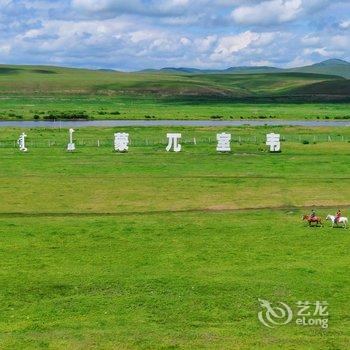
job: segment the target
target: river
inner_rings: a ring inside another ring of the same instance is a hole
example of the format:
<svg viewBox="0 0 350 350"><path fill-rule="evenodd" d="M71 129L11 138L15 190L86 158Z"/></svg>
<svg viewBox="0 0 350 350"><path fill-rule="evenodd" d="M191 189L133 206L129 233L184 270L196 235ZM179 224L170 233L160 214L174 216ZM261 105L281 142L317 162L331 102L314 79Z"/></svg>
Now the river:
<svg viewBox="0 0 350 350"><path fill-rule="evenodd" d="M281 120L277 119L273 120L242 120L161 120L96 120L84 121L80 120L74 121L0 121L0 127L39 128L70 128L93 127L129 127L136 126L140 127L161 126L167 126L172 127L179 126L202 127L216 127L239 126L243 126L247 125L254 126L292 126L315 127L350 127L350 121L344 121L324 120L320 121L316 120Z"/></svg>

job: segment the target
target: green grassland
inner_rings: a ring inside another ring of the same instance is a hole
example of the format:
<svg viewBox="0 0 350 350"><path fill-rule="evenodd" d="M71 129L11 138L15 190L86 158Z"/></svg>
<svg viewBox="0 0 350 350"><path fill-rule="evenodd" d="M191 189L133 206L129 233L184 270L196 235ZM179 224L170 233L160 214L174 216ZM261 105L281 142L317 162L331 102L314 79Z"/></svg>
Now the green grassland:
<svg viewBox="0 0 350 350"><path fill-rule="evenodd" d="M182 74L153 72L143 73L125 73L51 67L29 66L0 66L0 119L10 120L33 119L72 119L76 118L117 119L236 119L244 118L318 119L349 119L350 81L339 76L304 73L242 74Z"/></svg>
<svg viewBox="0 0 350 350"><path fill-rule="evenodd" d="M13 145L22 129L0 129L0 242L1 246L0 293L0 342L5 349L307 349L347 349L350 340L349 307L349 230L331 228L328 222L323 228L309 228L300 218L314 205L322 218L340 207L348 217L350 209L350 130L330 128L240 128L171 128L183 134L183 150L178 154L164 152L166 128L76 129L77 152L66 153L67 130L51 129L27 129L29 151L21 154ZM269 329L260 324L257 318L258 298L295 305L298 300L327 300L330 306L329 329L291 324ZM131 138L130 151L125 154L115 154L112 149L113 133L117 131L128 131ZM215 133L221 131L232 132L234 139L231 154L216 154ZM263 142L264 134L269 130L282 133L282 154L269 154ZM100 148L95 142L101 140Z"/></svg>

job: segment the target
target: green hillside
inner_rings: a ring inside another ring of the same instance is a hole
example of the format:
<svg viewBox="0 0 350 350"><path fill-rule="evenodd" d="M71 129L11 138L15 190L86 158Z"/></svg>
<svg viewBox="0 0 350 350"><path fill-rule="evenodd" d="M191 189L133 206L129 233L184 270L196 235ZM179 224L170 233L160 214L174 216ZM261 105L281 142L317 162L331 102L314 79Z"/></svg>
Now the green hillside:
<svg viewBox="0 0 350 350"><path fill-rule="evenodd" d="M350 80L345 80L345 79L341 81L337 80L331 80L313 83L306 86L296 88L289 92L295 94L299 93L305 96L310 95L333 99L336 95L341 97L350 95Z"/></svg>
<svg viewBox="0 0 350 350"><path fill-rule="evenodd" d="M124 96L131 95L145 95L156 96L160 98L179 97L205 97L235 99L240 99L257 97L288 96L289 92L299 88L299 94L306 87L317 83L332 81L332 86L343 83L345 79L336 76L304 73L246 74L197 74L185 75L181 74L137 73L127 73L51 67L19 66L0 66L0 94L5 95L46 95L87 95L91 94ZM349 97L347 91L343 98Z"/></svg>
<svg viewBox="0 0 350 350"><path fill-rule="evenodd" d="M350 63L346 61L337 59L331 59L322 62L307 66L303 67L294 68L288 71L295 72L307 73L324 74L329 74L341 76L345 78L350 78Z"/></svg>
<svg viewBox="0 0 350 350"><path fill-rule="evenodd" d="M350 102L349 80L333 75L289 72L252 74L179 74L162 72L134 73L41 66L12 66L0 65L0 119L73 119L77 118L120 119L148 118L155 119L199 119L279 118L349 118L347 103Z"/></svg>

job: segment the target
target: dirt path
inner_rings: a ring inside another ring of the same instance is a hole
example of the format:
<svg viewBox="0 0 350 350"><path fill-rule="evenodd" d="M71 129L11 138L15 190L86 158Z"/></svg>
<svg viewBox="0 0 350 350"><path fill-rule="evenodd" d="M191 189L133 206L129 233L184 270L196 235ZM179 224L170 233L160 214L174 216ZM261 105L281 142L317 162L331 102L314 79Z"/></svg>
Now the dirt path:
<svg viewBox="0 0 350 350"><path fill-rule="evenodd" d="M169 214L192 213L204 213L213 212L211 213L229 212L236 213L234 212L255 211L286 211L303 210L301 209L310 210L316 206L310 205L308 206L272 206L254 207L232 208L227 208L223 207L217 208L196 208L190 209L168 210L142 211L111 212L21 212L0 212L0 218L6 218L19 217L17 218L36 217L59 217L112 217L136 215L154 215ZM334 210L339 207L344 208L350 208L350 203L346 204L317 206L317 210L327 209Z"/></svg>

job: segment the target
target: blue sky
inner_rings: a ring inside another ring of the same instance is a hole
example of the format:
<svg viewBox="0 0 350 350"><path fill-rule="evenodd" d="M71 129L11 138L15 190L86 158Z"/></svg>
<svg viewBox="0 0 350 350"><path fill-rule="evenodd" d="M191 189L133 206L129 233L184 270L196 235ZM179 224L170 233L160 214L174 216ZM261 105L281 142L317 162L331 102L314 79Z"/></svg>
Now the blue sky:
<svg viewBox="0 0 350 350"><path fill-rule="evenodd" d="M96 68L109 68L123 70L135 70L147 68L159 68L169 66L207 68L223 68L240 65L268 65L287 67L309 64L331 58L338 58L350 60L350 1L312 0L151 0L36 0L32 1L14 0L0 0L0 63L11 64L38 64Z"/></svg>

